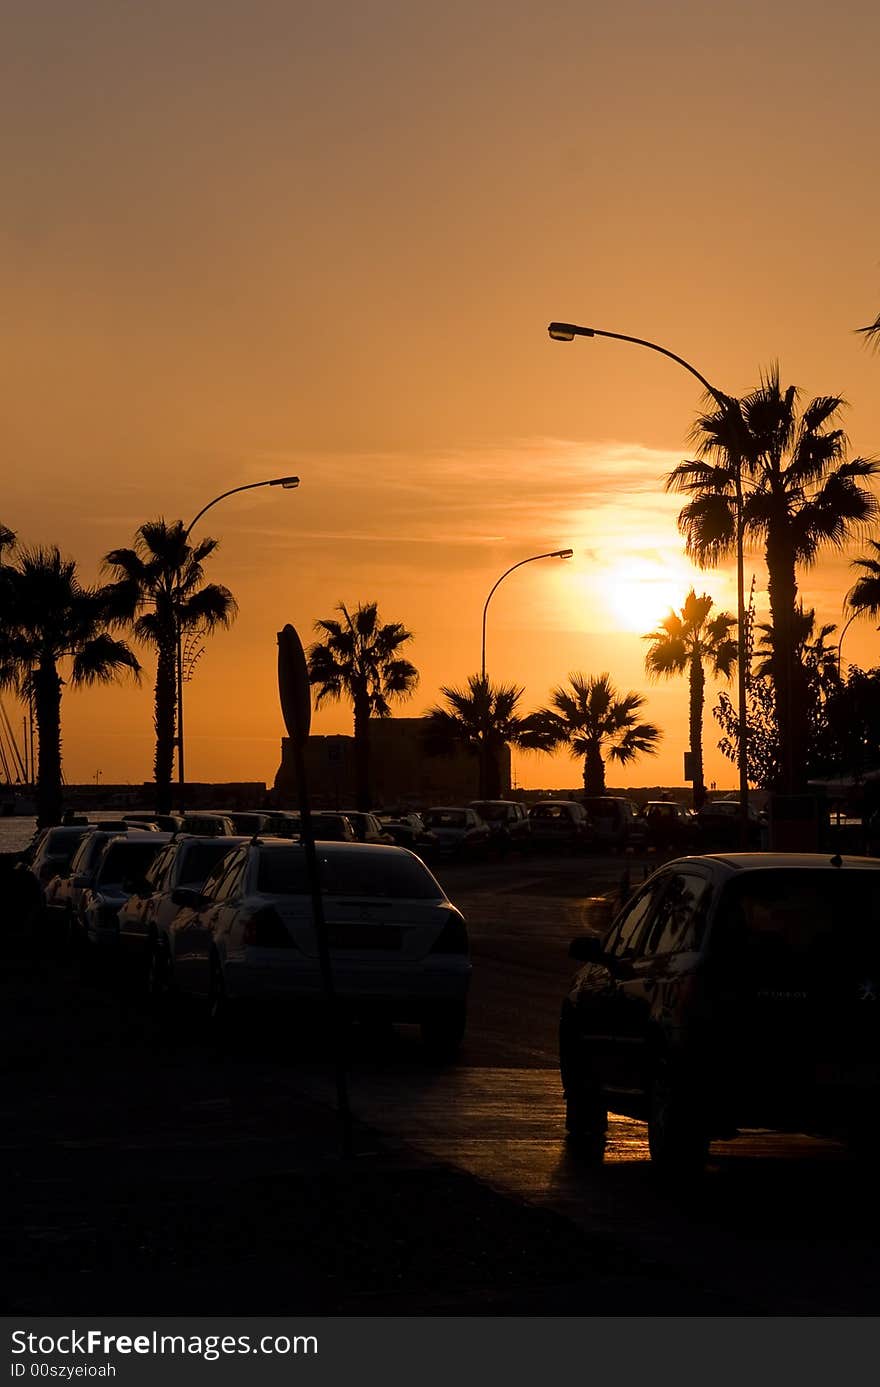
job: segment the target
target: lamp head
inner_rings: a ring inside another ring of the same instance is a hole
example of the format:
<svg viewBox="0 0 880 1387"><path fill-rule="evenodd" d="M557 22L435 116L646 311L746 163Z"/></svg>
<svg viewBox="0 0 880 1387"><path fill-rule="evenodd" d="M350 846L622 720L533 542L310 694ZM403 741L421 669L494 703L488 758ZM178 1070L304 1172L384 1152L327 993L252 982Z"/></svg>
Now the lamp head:
<svg viewBox="0 0 880 1387"><path fill-rule="evenodd" d="M562 559L569 559L573 557L573 550L569 548L553 552L552 556L561 558Z"/></svg>
<svg viewBox="0 0 880 1387"><path fill-rule="evenodd" d="M280 486L284 489L294 489L299 486L300 480L298 476L288 476L272 479L269 484L272 486Z"/></svg>
<svg viewBox="0 0 880 1387"><path fill-rule="evenodd" d="M573 324L558 322L552 322L547 329L551 339L558 341L572 341L575 336L595 336L592 329Z"/></svg>

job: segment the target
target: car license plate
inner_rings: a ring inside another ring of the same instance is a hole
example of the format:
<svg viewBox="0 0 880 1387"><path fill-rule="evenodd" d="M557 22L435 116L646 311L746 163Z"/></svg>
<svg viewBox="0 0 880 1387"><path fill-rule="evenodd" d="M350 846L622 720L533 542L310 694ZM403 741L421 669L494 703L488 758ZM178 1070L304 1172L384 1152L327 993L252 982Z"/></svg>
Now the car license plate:
<svg viewBox="0 0 880 1387"><path fill-rule="evenodd" d="M327 928L330 948L354 950L368 949L373 950L399 951L401 947L401 933L399 929L391 926L373 924L337 923L329 922Z"/></svg>

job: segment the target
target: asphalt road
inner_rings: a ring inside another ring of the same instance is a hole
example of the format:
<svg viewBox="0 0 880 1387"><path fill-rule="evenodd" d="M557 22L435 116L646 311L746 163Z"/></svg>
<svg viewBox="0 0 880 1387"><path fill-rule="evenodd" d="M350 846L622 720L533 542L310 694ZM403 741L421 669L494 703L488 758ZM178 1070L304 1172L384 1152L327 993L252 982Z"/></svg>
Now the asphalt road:
<svg viewBox="0 0 880 1387"><path fill-rule="evenodd" d="M733 1310L761 1314L874 1314L880 1292L880 1222L874 1176L833 1143L756 1132L712 1149L710 1168L699 1188L673 1201L652 1182L643 1127L625 1119L612 1119L607 1159L599 1170L585 1170L569 1155L563 1137L562 1098L556 1066L556 1028L561 998L574 968L566 952L571 936L600 923L625 871L634 885L650 862L587 858L532 859L435 869L470 924L474 970L468 1031L459 1063L439 1068L426 1062L415 1029L352 1035L350 1090L354 1114L395 1148L407 1148L482 1180L516 1202L498 1206L496 1229L507 1227L519 1206L562 1216L562 1224L635 1258L641 1268L638 1313L650 1313L650 1268L655 1268L660 1314L664 1285L697 1285ZM263 1161L280 1161L278 1136L294 1093L328 1111L334 1090L325 1059L309 1035L268 1030L239 1038L233 1053L217 1054L200 1013L158 1017L102 979L80 977L71 961L46 954L0 978L5 1086L0 1106L5 1164L22 1188L20 1219L34 1258L43 1246L58 1278L36 1302L37 1262L17 1304L69 1311L70 1266L79 1278L93 1276L99 1234L112 1250L114 1219L130 1224L133 1188L150 1213L144 1227L132 1225L118 1274L137 1290L131 1267L144 1259L178 1275L190 1310L194 1277L186 1271L211 1219L213 1185L247 1170L242 1229L251 1215ZM167 1222L165 1181L202 1190ZM550 1300L539 1313L590 1313L590 1306ZM297 1161L313 1137L305 1130L284 1137ZM225 1246L204 1252L203 1266L246 1253ZM486 1243L463 1217L478 1261ZM469 1205L464 1184L450 1218ZM543 1234L546 1261L560 1237ZM319 1135L333 1141L332 1120ZM326 1307L351 1309L344 1297ZM271 1229L274 1204L263 1215Z"/></svg>

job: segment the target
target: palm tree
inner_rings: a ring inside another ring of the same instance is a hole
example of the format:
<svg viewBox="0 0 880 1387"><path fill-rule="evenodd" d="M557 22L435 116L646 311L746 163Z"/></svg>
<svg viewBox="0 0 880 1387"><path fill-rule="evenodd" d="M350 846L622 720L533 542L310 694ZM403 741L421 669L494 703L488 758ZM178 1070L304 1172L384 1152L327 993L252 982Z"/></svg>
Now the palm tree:
<svg viewBox="0 0 880 1387"><path fill-rule="evenodd" d="M238 609L234 597L226 586L204 583L203 563L218 547L220 541L207 537L190 547L181 521L169 525L161 518L141 524L136 533L134 548L111 550L104 558L104 569L112 572L116 580L111 589L114 612L130 623L135 639L156 649L157 663L154 693L154 726L156 736L154 766L157 812L170 812L177 702L176 661L178 626L182 633L211 633L218 625L229 627Z"/></svg>
<svg viewBox="0 0 880 1387"><path fill-rule="evenodd" d="M679 614L671 610L656 630L642 638L652 642L645 659L647 672L651 678L670 677L688 672L690 744L692 761L693 805L697 811L705 801L702 740L706 662L714 675L729 678L737 656L737 643L730 630L736 626L736 617L724 611L709 619L714 600L704 592L699 598L691 588Z"/></svg>
<svg viewBox="0 0 880 1387"><path fill-rule="evenodd" d="M59 823L62 805L61 696L64 681L59 673L59 665L69 663L68 683L73 687L112 682L127 669L139 676L140 666L130 647L108 634L113 622L106 588L83 586L78 579L75 561L62 558L58 547L20 550L16 565L4 565L0 600L0 686L13 688L22 698L33 697L39 744L38 770L36 791L39 827Z"/></svg>
<svg viewBox="0 0 880 1387"><path fill-rule="evenodd" d="M641 754L654 754L662 734L654 724L636 721L636 716L644 705L644 696L632 691L622 695L612 686L608 672L595 677L573 672L569 677L569 688L559 686L551 695L552 707L535 715L536 723L544 738L546 749L566 744L571 755L584 761L583 774L585 797L605 795L605 755L624 766Z"/></svg>
<svg viewBox="0 0 880 1387"><path fill-rule="evenodd" d="M400 623L380 624L377 602L358 605L352 614L342 602L335 607L342 620L330 619L316 621L315 627L326 639L311 646L308 652L309 681L318 687L316 707L326 700L337 701L347 697L353 705L356 794L356 809L365 811L371 809L370 754L370 717L390 717L390 700L409 698L416 688L419 676L415 666L397 654L414 636Z"/></svg>
<svg viewBox="0 0 880 1387"><path fill-rule="evenodd" d="M448 754L458 747L480 759L481 795L490 800L501 795L500 757L502 750L511 745L530 750L548 750L551 744L534 715L520 716L517 708L524 690L511 684L493 685L489 679L476 674L469 676L466 689L443 686L441 690L447 707L435 706L426 712L425 743L430 754Z"/></svg>
<svg viewBox="0 0 880 1387"><path fill-rule="evenodd" d="M693 432L698 444L698 460L684 461L667 477L667 488L690 496L678 518L688 554L704 566L714 566L734 549L736 530L736 476L738 456L742 458L744 530L764 545L773 634L772 673L783 760L783 788L792 794L803 782L807 734L807 701L805 677L797 648L798 565L811 565L823 545L843 546L853 527L874 517L879 505L864 483L880 469L878 461L858 458L846 461L846 437L836 421L844 402L837 396L816 397L799 413L796 387L780 388L778 369L775 365L756 390L729 408L715 410L698 419Z"/></svg>
<svg viewBox="0 0 880 1387"><path fill-rule="evenodd" d="M855 618L866 614L876 621L880 616L880 544L876 541L868 541L875 557L861 557L852 561L852 566L863 570L856 582L846 595L845 606Z"/></svg>

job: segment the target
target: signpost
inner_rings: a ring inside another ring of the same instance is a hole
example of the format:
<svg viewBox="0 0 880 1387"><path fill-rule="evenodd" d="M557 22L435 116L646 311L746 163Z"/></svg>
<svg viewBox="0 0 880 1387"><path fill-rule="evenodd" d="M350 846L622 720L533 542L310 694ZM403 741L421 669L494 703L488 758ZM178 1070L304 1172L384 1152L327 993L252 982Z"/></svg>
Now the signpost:
<svg viewBox="0 0 880 1387"><path fill-rule="evenodd" d="M310 730L311 710L310 684L304 651L297 631L288 623L278 635L278 683L282 713L293 750L301 819L301 840L305 854L312 904L312 913L323 985L327 1006L328 1025L333 1049L338 1112L340 1118L343 1157L353 1156L352 1122L348 1095L346 1057L335 993L327 930L321 889L320 872L315 843L306 777L304 753Z"/></svg>

